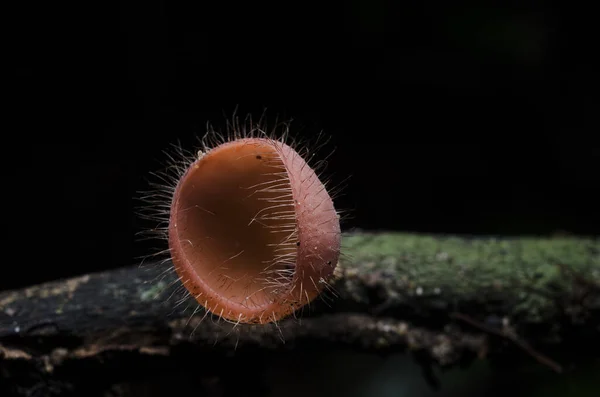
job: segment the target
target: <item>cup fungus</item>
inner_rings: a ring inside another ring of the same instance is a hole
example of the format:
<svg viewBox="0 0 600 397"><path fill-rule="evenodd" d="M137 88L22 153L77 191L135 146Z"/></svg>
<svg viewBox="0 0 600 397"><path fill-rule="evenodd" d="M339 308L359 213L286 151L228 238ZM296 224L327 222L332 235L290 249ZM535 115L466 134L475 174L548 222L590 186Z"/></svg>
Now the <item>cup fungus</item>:
<svg viewBox="0 0 600 397"><path fill-rule="evenodd" d="M205 152L200 152L178 181L172 197L168 230L169 249L175 269L187 291L208 311L222 318L238 323L263 323L275 322L310 302L322 293L339 259L341 238L339 218L329 193L315 172L294 149L281 141L263 137L232 139Z"/></svg>

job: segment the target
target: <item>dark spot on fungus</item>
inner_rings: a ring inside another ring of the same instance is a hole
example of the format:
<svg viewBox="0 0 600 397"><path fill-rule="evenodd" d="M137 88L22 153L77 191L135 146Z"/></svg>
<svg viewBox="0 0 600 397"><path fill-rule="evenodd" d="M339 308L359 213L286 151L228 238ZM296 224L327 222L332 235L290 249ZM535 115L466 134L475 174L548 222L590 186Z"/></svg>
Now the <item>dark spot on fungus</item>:
<svg viewBox="0 0 600 397"><path fill-rule="evenodd" d="M260 155L256 155L256 159L261 160L262 158L262 156Z"/></svg>

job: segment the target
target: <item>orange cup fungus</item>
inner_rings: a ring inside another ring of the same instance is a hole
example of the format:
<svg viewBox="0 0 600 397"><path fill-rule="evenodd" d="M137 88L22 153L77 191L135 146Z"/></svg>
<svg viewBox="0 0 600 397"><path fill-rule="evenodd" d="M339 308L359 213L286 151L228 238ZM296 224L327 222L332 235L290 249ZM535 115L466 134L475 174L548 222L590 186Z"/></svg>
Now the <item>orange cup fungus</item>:
<svg viewBox="0 0 600 397"><path fill-rule="evenodd" d="M168 239L171 256L176 271L188 292L206 309L221 318L240 323L263 323L275 322L310 302L321 294L332 274L339 258L341 238L339 218L329 193L315 172L297 152L285 143L268 138L242 138L223 143L205 153L200 152L178 181L172 198L168 231Z"/></svg>

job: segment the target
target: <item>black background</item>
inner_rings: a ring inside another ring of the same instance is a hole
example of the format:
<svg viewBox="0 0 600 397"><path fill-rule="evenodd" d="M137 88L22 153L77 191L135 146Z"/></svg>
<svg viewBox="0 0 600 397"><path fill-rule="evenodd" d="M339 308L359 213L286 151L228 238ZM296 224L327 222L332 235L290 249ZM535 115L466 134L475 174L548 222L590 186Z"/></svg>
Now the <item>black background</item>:
<svg viewBox="0 0 600 397"><path fill-rule="evenodd" d="M380 229L433 233L516 235L549 235L560 233L600 236L598 123L594 40L592 13L574 6L555 7L543 2L450 5L356 0L342 3L280 2L266 5L213 2L172 3L153 0L140 2L22 5L11 16L10 42L15 51L6 59L12 67L9 79L16 89L11 95L9 113L17 123L7 123L4 138L6 220L9 237L1 289L137 263L135 257L149 252L152 245L134 242L134 234L146 226L134 216L136 191L146 189L146 177L166 160L161 151L177 140L190 146L209 121L219 130L237 107L238 116L266 114L269 120L293 118L292 133L297 137L312 137L321 130L332 138L328 149L337 148L326 171L335 185L350 176L336 204L351 215L343 228Z"/></svg>

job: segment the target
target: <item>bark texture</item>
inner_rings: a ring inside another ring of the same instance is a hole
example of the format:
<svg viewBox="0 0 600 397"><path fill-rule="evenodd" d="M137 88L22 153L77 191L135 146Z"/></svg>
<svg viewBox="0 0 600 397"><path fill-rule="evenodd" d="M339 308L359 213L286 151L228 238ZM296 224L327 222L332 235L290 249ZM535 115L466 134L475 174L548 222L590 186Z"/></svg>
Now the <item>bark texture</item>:
<svg viewBox="0 0 600 397"><path fill-rule="evenodd" d="M276 325L250 326L228 324L202 312L194 302L185 298L166 262L85 275L0 294L0 389L19 395L48 395L54 392L93 395L141 394L139 387L150 378L177 376L191 371L198 374L194 384L208 395L223 395L223 387L217 385L237 364L253 359L251 366L259 370L261 360L298 349L332 349L343 345L384 354L407 350L424 367L458 365L482 357L499 363L528 359L559 373L581 361L600 358L600 240L589 238L478 238L387 233L354 233L343 236L343 254L330 292L299 314ZM139 386L131 392L133 381Z"/></svg>

